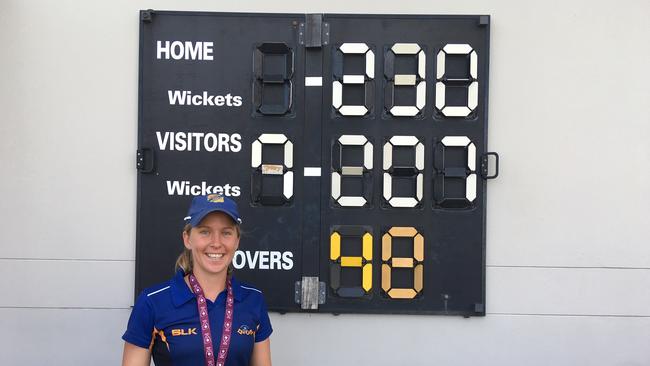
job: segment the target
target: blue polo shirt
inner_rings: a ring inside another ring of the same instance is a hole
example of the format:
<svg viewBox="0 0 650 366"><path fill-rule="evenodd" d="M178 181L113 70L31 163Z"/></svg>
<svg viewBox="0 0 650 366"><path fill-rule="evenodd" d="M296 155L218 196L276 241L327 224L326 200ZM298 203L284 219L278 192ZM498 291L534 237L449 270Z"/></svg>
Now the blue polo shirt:
<svg viewBox="0 0 650 366"><path fill-rule="evenodd" d="M122 338L127 342L140 347L150 349L156 366L168 366L203 365L205 361L196 298L184 281L184 272L179 270L171 280L144 290L137 298L129 320L127 329ZM225 366L249 365L254 343L267 339L273 333L266 307L261 291L241 283L233 277L232 282L234 300L234 311L233 332ZM207 300L209 317L214 348L217 352L221 338L225 309L226 289L218 295L214 302Z"/></svg>

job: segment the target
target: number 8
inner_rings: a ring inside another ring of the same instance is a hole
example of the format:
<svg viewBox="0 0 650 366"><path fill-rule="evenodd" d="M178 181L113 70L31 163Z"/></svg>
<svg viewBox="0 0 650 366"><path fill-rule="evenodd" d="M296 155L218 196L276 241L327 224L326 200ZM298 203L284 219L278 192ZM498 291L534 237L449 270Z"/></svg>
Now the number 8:
<svg viewBox="0 0 650 366"><path fill-rule="evenodd" d="M413 227L392 227L382 238L382 289L390 298L397 299L411 299L420 294L423 288L423 281L424 241L424 237ZM413 238L413 258L395 257L392 254L392 237L400 237ZM396 288L392 287L392 268L413 268L413 288Z"/></svg>

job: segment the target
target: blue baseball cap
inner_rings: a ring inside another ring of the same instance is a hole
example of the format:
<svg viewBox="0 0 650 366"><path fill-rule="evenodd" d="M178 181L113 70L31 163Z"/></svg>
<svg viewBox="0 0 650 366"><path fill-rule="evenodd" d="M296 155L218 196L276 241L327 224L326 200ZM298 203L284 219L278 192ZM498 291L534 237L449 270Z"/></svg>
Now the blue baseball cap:
<svg viewBox="0 0 650 366"><path fill-rule="evenodd" d="M183 219L193 227L198 225L204 217L213 212L222 212L227 214L234 220L237 225L242 223L238 210L237 204L231 199L219 194L211 194L209 195L197 196L193 198L187 216Z"/></svg>

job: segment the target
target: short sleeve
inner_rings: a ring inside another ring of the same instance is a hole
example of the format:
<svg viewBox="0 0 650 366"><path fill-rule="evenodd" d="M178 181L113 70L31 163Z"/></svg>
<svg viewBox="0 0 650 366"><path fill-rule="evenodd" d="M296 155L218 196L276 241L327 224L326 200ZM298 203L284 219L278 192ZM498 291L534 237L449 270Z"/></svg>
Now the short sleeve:
<svg viewBox="0 0 650 366"><path fill-rule="evenodd" d="M259 324L256 333L255 338L255 342L260 342L266 340L271 334L273 330L271 326L266 303L262 296L261 302L259 320Z"/></svg>
<svg viewBox="0 0 650 366"><path fill-rule="evenodd" d="M147 296L143 292L137 299L133 308L128 322L127 329L122 338L124 341L143 348L149 348L151 344L152 336L154 325L154 314L151 305Z"/></svg>

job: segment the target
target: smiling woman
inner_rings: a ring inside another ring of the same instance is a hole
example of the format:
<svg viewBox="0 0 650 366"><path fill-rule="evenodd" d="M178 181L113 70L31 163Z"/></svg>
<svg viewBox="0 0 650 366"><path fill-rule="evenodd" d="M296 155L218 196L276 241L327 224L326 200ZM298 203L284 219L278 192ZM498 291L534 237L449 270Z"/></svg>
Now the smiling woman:
<svg viewBox="0 0 650 366"><path fill-rule="evenodd" d="M185 248L184 253L190 253L191 260L188 267L184 271L191 272L200 277L204 277L212 275L218 275L225 271L227 273L235 252L239 245L239 236L238 227L231 218L222 212L213 212L202 219L198 226L194 227L188 224L189 230L186 229L183 233L183 237Z"/></svg>
<svg viewBox="0 0 650 366"><path fill-rule="evenodd" d="M186 247L177 259L175 269L177 270L175 271L182 270L187 273L192 272L194 266L193 253L190 248ZM192 233L192 228L193 228L191 224L186 224L183 230L183 239L189 238ZM236 232L237 239L239 239L241 235L240 225L233 225ZM228 267L228 275L232 274L233 267L232 264Z"/></svg>
<svg viewBox="0 0 650 366"><path fill-rule="evenodd" d="M232 260L239 246L241 221L236 203L229 198L214 194L193 198L182 235L184 248L176 263L176 275L171 280L145 290L137 299L124 335L125 345L122 366L148 366L152 357L156 365L195 365L224 366L247 365L266 366L271 364L269 337L272 330L265 303L261 291L237 281L232 275Z"/></svg>

